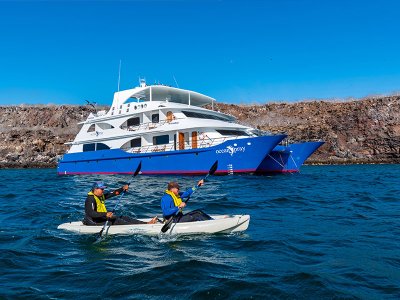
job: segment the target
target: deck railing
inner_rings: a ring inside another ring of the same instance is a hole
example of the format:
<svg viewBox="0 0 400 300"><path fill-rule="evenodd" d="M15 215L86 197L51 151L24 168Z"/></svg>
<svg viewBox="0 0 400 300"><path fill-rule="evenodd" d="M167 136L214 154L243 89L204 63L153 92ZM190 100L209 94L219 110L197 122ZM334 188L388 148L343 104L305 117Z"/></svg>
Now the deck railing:
<svg viewBox="0 0 400 300"><path fill-rule="evenodd" d="M222 143L228 140L234 140L240 137L238 136L227 137L219 138L210 138L205 135L207 137L197 139L197 147L193 148L192 143L184 142L184 149L180 149L180 145L178 141L175 147L174 143L165 144L159 145L148 145L139 147L127 148L122 149L130 153L146 153L157 152L174 151L194 149L199 149L211 147Z"/></svg>

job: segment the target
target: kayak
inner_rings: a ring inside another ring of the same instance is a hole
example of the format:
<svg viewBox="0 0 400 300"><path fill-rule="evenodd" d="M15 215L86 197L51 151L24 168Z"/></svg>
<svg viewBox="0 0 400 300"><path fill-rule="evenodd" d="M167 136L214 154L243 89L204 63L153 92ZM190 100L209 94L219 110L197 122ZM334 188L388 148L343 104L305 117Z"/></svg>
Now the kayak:
<svg viewBox="0 0 400 300"><path fill-rule="evenodd" d="M244 231L249 227L250 215L210 215L214 219L210 220L192 222L172 223L169 230L163 234L175 234L184 235L203 234L226 233L239 232ZM162 223L157 223L153 224L143 224L121 225L113 225L109 227L108 234L112 235L113 234L130 235L135 234L141 235L158 236L161 232L161 228L165 225ZM58 229L83 234L97 234L100 232L104 225L88 226L79 221L74 222L64 223L58 226ZM145 222L148 222L152 219L138 219Z"/></svg>

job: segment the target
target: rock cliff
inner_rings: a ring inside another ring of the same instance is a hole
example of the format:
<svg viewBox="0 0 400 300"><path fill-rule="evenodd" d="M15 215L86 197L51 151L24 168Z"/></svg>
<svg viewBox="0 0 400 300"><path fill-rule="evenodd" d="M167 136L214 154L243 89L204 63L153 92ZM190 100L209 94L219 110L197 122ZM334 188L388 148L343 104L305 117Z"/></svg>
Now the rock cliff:
<svg viewBox="0 0 400 300"><path fill-rule="evenodd" d="M237 105L218 104L215 109L234 115L241 123L276 133L283 132L287 133L291 141L303 141L320 139L326 142L308 161L308 163L323 163L327 164L338 163L400 163L400 96L387 96L348 101L312 101L293 103L271 103L263 105Z"/></svg>
<svg viewBox="0 0 400 300"><path fill-rule="evenodd" d="M291 141L300 141L321 139L326 142L308 161L308 163L330 164L335 163L400 163L400 96L390 96L386 97L373 97L364 99L348 101L309 101L293 103L272 103L261 105L238 105L218 103L215 107L219 111L230 114L236 117L240 123L275 133L286 132L289 136ZM18 106L0 106L0 168L56 167L57 155L63 155L69 147L63 143L73 140L79 129L77 123L84 120L91 111L89 106L22 105Z"/></svg>

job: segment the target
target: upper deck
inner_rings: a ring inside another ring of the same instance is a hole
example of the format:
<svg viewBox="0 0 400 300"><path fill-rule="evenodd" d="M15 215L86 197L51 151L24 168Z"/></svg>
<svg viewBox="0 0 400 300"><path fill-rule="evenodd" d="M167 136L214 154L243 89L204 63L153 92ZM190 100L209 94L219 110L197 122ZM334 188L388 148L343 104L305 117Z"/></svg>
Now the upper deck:
<svg viewBox="0 0 400 300"><path fill-rule="evenodd" d="M216 100L215 99L197 92L177 88L163 85L147 85L143 80L140 86L132 89L116 92L111 106L110 111L119 109L123 105L129 103L136 103L156 101L164 101L201 107L209 104L213 105Z"/></svg>

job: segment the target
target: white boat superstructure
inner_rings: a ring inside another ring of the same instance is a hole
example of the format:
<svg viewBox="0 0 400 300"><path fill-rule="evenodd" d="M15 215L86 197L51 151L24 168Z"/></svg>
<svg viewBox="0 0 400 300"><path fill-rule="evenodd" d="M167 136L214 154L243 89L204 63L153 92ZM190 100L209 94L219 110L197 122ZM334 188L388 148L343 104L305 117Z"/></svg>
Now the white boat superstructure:
<svg viewBox="0 0 400 300"><path fill-rule="evenodd" d="M235 118L229 115L203 108L206 104L212 106L216 99L195 92L162 85L147 86L143 81L140 87L115 93L113 102L108 112L100 110L97 114L91 113L85 121L80 123L82 127L74 141L70 143L71 147L68 153L74 153L110 149L121 149L128 152L137 153L143 153L161 151L167 151L209 147L223 142L230 139L253 136L252 128L235 123Z"/></svg>

